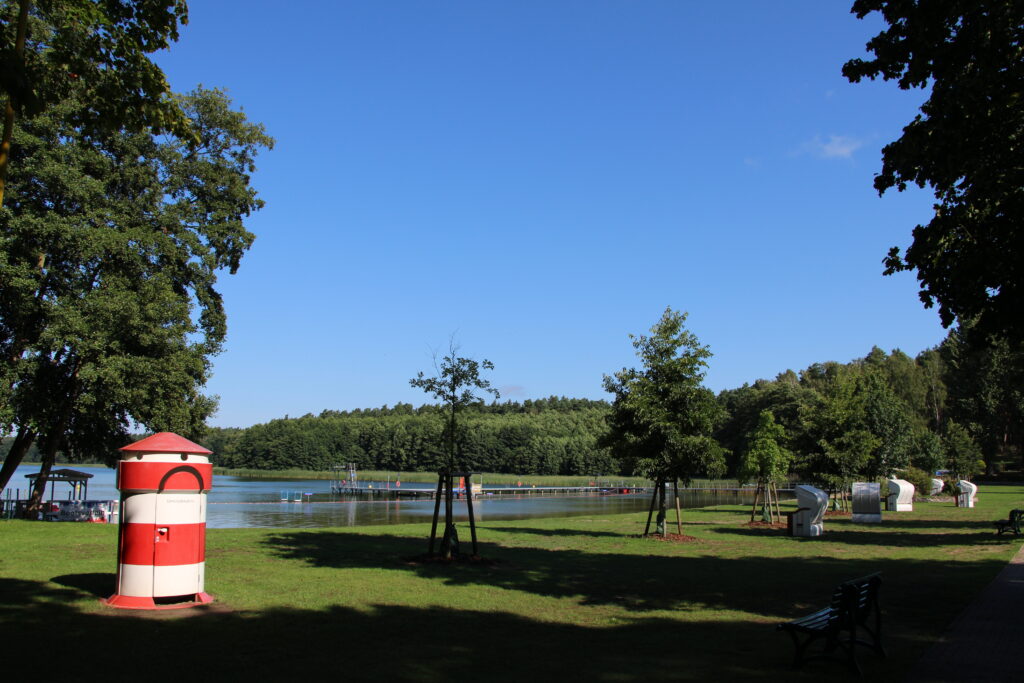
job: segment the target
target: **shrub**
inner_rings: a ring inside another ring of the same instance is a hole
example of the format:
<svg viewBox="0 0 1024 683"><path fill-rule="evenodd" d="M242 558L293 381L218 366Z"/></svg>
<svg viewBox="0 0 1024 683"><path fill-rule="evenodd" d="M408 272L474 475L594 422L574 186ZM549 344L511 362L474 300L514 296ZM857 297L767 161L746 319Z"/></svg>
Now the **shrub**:
<svg viewBox="0 0 1024 683"><path fill-rule="evenodd" d="M901 477L912 484L915 488L915 494L914 499L917 500L928 496L930 492L932 476L927 472L915 467L908 467L901 473Z"/></svg>

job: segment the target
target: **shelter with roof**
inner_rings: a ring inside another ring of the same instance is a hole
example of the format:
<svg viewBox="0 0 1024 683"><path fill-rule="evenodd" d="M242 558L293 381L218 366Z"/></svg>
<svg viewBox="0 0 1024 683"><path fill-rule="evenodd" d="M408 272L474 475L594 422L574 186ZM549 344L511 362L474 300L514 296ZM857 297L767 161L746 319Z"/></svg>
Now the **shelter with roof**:
<svg viewBox="0 0 1024 683"><path fill-rule="evenodd" d="M30 486L34 487L40 478L44 478L44 482L50 483L50 500L55 500L55 484L59 482L68 483L71 487L71 494L68 499L83 501L87 499L88 480L93 478L93 474L70 469L54 469L45 475L41 472L33 473L24 476L30 480Z"/></svg>

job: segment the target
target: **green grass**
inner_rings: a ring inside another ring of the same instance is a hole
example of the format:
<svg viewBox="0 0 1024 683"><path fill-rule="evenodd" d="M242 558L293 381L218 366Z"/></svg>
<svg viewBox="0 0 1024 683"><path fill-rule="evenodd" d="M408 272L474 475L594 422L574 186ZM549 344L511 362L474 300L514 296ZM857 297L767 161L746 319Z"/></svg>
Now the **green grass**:
<svg viewBox="0 0 1024 683"><path fill-rule="evenodd" d="M853 525L848 518L827 518L824 538L792 539L777 531L744 526L750 512L732 506L684 511L685 529L697 542L675 543L641 539L644 514L481 523L481 554L495 564L439 566L406 561L425 550L428 525L322 529L209 529L206 589L218 599L210 608L156 613L110 610L96 600L113 592L117 528L101 525L0 522L0 630L5 648L5 678L38 656L44 661L38 675L58 678L81 671L122 675L137 671L157 680L191 678L323 678L445 681L476 678L492 680L789 680L850 679L841 665L820 661L794 673L788 668L793 649L787 636L773 631L774 624L825 604L838 581L881 570L886 660L862 652L866 680L883 676L900 681L937 636L1020 548L1020 539L996 536L991 522L1024 505L1024 487L983 487L977 509L957 509L949 503L917 503L914 513L887 513L882 525Z"/></svg>

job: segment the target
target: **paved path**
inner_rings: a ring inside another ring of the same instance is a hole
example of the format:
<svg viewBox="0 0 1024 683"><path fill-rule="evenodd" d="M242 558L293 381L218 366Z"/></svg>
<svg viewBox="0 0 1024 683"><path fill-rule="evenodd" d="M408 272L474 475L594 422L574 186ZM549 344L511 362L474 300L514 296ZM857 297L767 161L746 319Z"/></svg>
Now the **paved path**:
<svg viewBox="0 0 1024 683"><path fill-rule="evenodd" d="M1024 680L1024 545L1010 562L991 583L950 626L940 639L926 653L906 683L972 682L985 683L995 682L1018 683Z"/></svg>

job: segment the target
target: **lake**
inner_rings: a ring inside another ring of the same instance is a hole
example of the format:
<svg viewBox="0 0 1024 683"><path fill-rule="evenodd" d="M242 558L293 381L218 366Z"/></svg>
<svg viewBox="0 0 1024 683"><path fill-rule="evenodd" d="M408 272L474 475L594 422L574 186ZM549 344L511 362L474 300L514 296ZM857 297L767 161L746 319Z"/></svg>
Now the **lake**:
<svg viewBox="0 0 1024 683"><path fill-rule="evenodd" d="M207 523L208 528L239 528L252 527L275 528L354 526L408 523L430 521L435 501L428 499L407 499L385 500L356 496L331 495L331 482L324 480L257 480L214 474L213 487L208 496ZM560 517L637 512L646 512L650 503L650 494L614 494L561 496L517 495L489 496L485 494L473 500L476 521L516 520L537 517ZM750 491L725 490L715 492L699 490L681 490L682 506L688 508L724 503L750 503ZM88 483L88 499L93 500L112 500L120 497L115 485L115 470L106 468L84 467L80 470L95 475ZM18 466L3 496L15 496L15 489L20 489L20 497L26 497L27 480L24 475L38 472L38 466ZM466 501L457 500L454 507L456 520L467 520ZM66 484L56 483L54 499L69 499L70 487ZM435 485L402 482L402 490L434 489ZM387 482L374 482L375 487L387 486ZM282 497L302 502L282 502Z"/></svg>

